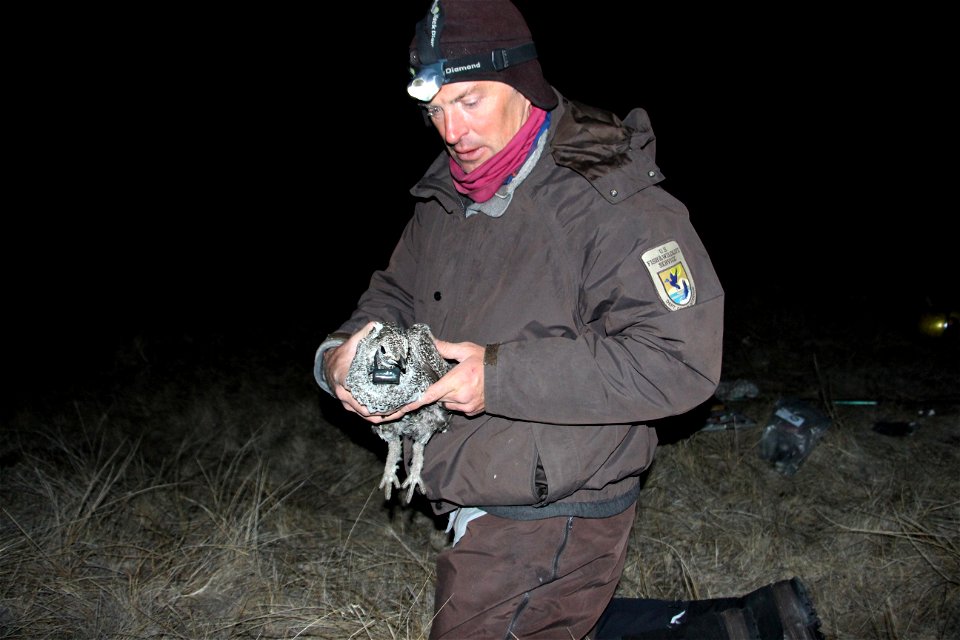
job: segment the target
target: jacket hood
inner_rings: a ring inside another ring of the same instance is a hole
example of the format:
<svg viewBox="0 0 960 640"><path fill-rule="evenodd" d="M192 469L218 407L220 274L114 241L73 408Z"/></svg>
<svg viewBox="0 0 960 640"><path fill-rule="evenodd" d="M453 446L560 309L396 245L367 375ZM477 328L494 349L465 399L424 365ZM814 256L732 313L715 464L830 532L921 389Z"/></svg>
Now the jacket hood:
<svg viewBox="0 0 960 640"><path fill-rule="evenodd" d="M640 190L662 181L663 177L655 161L655 137L647 112L641 108L635 108L622 120L611 112L561 98L561 105L565 110L564 116L558 119L558 124L550 141L555 162L559 165L572 169L588 180L606 200L612 203L622 201Z"/></svg>

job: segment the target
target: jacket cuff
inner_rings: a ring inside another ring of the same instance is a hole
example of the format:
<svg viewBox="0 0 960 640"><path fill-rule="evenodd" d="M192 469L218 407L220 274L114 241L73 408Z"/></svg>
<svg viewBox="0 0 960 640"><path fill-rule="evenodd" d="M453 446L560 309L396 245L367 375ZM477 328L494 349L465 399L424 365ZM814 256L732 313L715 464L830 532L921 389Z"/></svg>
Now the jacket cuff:
<svg viewBox="0 0 960 640"><path fill-rule="evenodd" d="M320 345L315 355L314 368L314 375L315 379L322 390L335 397L335 395L325 378L323 358L325 352L346 342L352 335L344 332L335 332L328 335Z"/></svg>

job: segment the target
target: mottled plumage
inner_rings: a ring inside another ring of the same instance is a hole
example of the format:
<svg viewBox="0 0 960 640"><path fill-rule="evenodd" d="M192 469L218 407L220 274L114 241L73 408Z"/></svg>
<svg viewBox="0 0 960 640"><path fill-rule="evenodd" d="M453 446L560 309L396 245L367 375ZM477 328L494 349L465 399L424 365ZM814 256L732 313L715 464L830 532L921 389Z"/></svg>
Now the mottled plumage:
<svg viewBox="0 0 960 640"><path fill-rule="evenodd" d="M436 349L429 326L417 323L405 331L394 323L376 322L368 335L360 340L346 380L346 386L359 402L375 413L390 413L404 405L419 398L427 388L451 368ZM388 454L380 486L389 500L393 487L408 489L405 502L409 503L417 487L423 489L420 474L423 464L424 447L434 433L446 430L451 415L438 403L433 403L405 415L399 420L372 426L373 430L388 443ZM405 435L412 439L413 455L406 479L401 486L396 474L402 451L402 439ZM392 381L379 384L373 381L375 374L381 379Z"/></svg>

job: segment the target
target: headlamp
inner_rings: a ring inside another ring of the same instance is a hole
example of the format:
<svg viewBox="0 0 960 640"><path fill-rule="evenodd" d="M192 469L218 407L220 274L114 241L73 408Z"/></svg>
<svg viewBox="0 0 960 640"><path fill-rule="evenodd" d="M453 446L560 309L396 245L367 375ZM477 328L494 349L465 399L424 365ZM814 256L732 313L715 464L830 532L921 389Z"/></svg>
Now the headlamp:
<svg viewBox="0 0 960 640"><path fill-rule="evenodd" d="M439 91L444 82L443 65L443 61L429 65L423 66L419 71L413 70L415 74L413 79L408 85L407 90L409 95L415 99L422 102L429 102Z"/></svg>

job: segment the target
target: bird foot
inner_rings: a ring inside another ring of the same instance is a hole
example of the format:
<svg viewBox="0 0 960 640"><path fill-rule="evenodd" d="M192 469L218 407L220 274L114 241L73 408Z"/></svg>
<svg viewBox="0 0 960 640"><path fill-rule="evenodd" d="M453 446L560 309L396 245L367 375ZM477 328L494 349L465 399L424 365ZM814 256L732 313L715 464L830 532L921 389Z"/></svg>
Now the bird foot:
<svg viewBox="0 0 960 640"><path fill-rule="evenodd" d="M421 441L414 441L412 448L413 453L411 463L404 481L401 487L407 489L406 500L407 505L411 502L413 495L418 487L421 493L424 493L424 486L421 477L424 459L424 450L425 442Z"/></svg>
<svg viewBox="0 0 960 640"><path fill-rule="evenodd" d="M400 437L391 437L387 439L388 445L388 452L383 475L379 487L380 489L384 489L386 501L390 499L393 487L401 488L397 473L402 450Z"/></svg>
<svg viewBox="0 0 960 640"><path fill-rule="evenodd" d="M379 489L384 489L385 499L388 500L391 498L393 488L403 488L399 480L395 468L391 469L387 468L384 472L382 479L379 485Z"/></svg>
<svg viewBox="0 0 960 640"><path fill-rule="evenodd" d="M408 489L405 498L405 503L409 505L415 492L419 488L422 494L424 491L422 481L418 473L416 476L408 476L404 481L400 488L403 489Z"/></svg>

